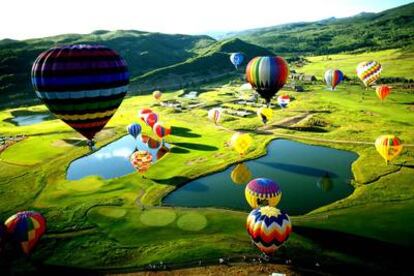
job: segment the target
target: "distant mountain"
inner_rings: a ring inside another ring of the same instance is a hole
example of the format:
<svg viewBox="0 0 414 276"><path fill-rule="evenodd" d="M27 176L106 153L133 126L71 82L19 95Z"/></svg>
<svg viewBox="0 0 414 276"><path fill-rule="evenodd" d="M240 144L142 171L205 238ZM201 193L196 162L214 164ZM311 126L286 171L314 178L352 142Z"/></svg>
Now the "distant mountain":
<svg viewBox="0 0 414 276"><path fill-rule="evenodd" d="M83 44L87 43L98 44L102 44L110 47L120 53L127 61L132 77L140 75L152 70L182 62L190 58L198 56L200 52L205 50L209 46L217 41L207 36L194 36L178 34L174 35L127 30L128 31L111 31L99 30L87 35L75 34L71 34L35 39L20 41L12 40L8 39L0 40L0 97L2 102L20 100L25 99L29 102L35 98L31 85L30 78L31 66L38 55L43 51L55 45L72 44Z"/></svg>
<svg viewBox="0 0 414 276"><path fill-rule="evenodd" d="M287 24L271 27L249 30L231 34L233 36L269 49L278 54L287 56L298 55L332 54L347 51L357 51L376 50L394 48L399 48L414 44L414 3L395 8L378 13L361 13L351 17L338 19L336 18L331 18L315 22L304 22Z"/></svg>
<svg viewBox="0 0 414 276"><path fill-rule="evenodd" d="M162 68L157 69L137 77L131 80L132 87L139 91L147 91L153 89L175 89L184 87L195 84L206 83L221 77L232 76L236 76L244 71L246 63L255 56L268 55L275 54L264 48L246 42L236 38L220 41L207 47L199 56L191 58L183 62ZM244 64L236 71L229 58L232 52L242 52L245 56Z"/></svg>

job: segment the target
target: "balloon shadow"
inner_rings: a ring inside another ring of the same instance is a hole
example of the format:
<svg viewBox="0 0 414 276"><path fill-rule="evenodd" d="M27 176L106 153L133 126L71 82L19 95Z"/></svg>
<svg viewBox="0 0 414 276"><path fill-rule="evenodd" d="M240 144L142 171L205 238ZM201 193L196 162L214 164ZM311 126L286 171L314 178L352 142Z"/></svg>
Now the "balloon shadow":
<svg viewBox="0 0 414 276"><path fill-rule="evenodd" d="M265 165L274 169L276 169L308 176L321 177L325 176L328 173L330 178L337 178L338 176L336 173L328 171L305 166L289 164L280 163L276 162L269 163L261 161L256 161L257 163Z"/></svg>
<svg viewBox="0 0 414 276"><path fill-rule="evenodd" d="M177 186L181 186L186 183L190 181L191 179L187 177L183 176L174 176L174 177L163 179L151 179L154 181L158 183L163 184Z"/></svg>
<svg viewBox="0 0 414 276"><path fill-rule="evenodd" d="M200 151L214 151L219 149L217 147L203 144L195 143L176 143L174 144L183 148Z"/></svg>
<svg viewBox="0 0 414 276"><path fill-rule="evenodd" d="M191 134L192 130L187 128L181 127L172 126L171 129L171 135L182 137L191 138L197 138L202 136L200 134L192 133Z"/></svg>
<svg viewBox="0 0 414 276"><path fill-rule="evenodd" d="M65 139L62 139L63 142L64 140L64 142L73 146L82 147L87 146L87 140L83 139L69 138Z"/></svg>
<svg viewBox="0 0 414 276"><path fill-rule="evenodd" d="M170 149L170 153L183 154L184 154L191 152L187 149L178 147L173 147Z"/></svg>

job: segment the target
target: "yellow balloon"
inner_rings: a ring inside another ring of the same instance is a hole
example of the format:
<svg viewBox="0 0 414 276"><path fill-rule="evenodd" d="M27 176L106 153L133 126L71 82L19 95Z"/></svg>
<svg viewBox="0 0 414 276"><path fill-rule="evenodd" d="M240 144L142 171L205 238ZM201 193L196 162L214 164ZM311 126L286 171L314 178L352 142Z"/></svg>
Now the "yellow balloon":
<svg viewBox="0 0 414 276"><path fill-rule="evenodd" d="M251 172L250 171L247 166L243 163L240 163L239 165L238 163L231 173L231 177L232 181L236 184L240 184L240 185L248 183L251 180L252 176Z"/></svg>
<svg viewBox="0 0 414 276"><path fill-rule="evenodd" d="M272 109L263 107L259 109L258 108L257 114L258 116L263 122L265 125L272 117L273 113Z"/></svg>
<svg viewBox="0 0 414 276"><path fill-rule="evenodd" d="M233 135L230 142L231 146L241 155L245 154L251 145L253 141L250 135L246 133L242 133L238 132Z"/></svg>
<svg viewBox="0 0 414 276"><path fill-rule="evenodd" d="M375 144L376 149L379 153L385 160L388 165L389 160L390 161L397 157L401 152L403 148L403 147L399 138L394 135L383 135L381 136L380 136L376 139Z"/></svg>

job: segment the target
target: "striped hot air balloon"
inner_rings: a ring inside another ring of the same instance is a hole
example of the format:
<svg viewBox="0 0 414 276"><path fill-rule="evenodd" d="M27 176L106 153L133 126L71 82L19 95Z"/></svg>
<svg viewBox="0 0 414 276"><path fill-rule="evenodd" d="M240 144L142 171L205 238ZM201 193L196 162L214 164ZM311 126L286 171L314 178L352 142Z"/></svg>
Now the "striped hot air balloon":
<svg viewBox="0 0 414 276"><path fill-rule="evenodd" d="M334 69L330 69L326 71L324 76L327 86L332 90L334 90L337 85L341 82L343 81L344 77L343 73L339 70Z"/></svg>
<svg viewBox="0 0 414 276"><path fill-rule="evenodd" d="M381 85L377 87L376 88L376 93L379 99L382 101L391 93L391 87L387 85Z"/></svg>
<svg viewBox="0 0 414 276"><path fill-rule="evenodd" d="M288 78L289 72L288 64L282 57L276 56L266 56L262 57L256 57L251 60L248 64L246 68L246 79L259 94L263 98L265 99L267 104L269 105L272 97L284 86Z"/></svg>
<svg viewBox="0 0 414 276"><path fill-rule="evenodd" d="M222 112L220 108L213 108L208 111L208 118L216 124L220 121L221 115Z"/></svg>
<svg viewBox="0 0 414 276"><path fill-rule="evenodd" d="M127 130L128 134L129 134L136 139L137 137L141 132L141 127L140 125L136 123L131 123L133 124L128 125Z"/></svg>
<svg viewBox="0 0 414 276"><path fill-rule="evenodd" d="M288 238L292 230L291 222L289 216L285 213L273 207L266 206L264 207L258 208L251 211L247 218L246 227L248 233L251 237L253 241L260 251L268 255L273 254Z"/></svg>
<svg viewBox="0 0 414 276"><path fill-rule="evenodd" d="M282 108L286 108L289 105L290 101L290 97L287 95L282 95L277 98L278 105Z"/></svg>
<svg viewBox="0 0 414 276"><path fill-rule="evenodd" d="M158 120L158 115L155 113L148 113L144 115L144 121L149 127L153 128L153 127Z"/></svg>
<svg viewBox="0 0 414 276"><path fill-rule="evenodd" d="M162 122L158 122L154 124L153 129L154 132L158 137L163 139L166 136L171 134L171 127L167 125Z"/></svg>
<svg viewBox="0 0 414 276"><path fill-rule="evenodd" d="M117 110L128 90L129 74L126 61L113 50L104 46L92 45L71 45L51 48L38 56L32 67L32 83L37 95L54 115L91 141L97 132L103 129L107 123Z"/></svg>
<svg viewBox="0 0 414 276"><path fill-rule="evenodd" d="M397 157L401 152L403 148L402 144L399 138L394 135L384 135L380 136L376 139L375 144L376 149L386 162L387 165L389 161L390 161Z"/></svg>
<svg viewBox="0 0 414 276"><path fill-rule="evenodd" d="M46 230L46 221L44 217L39 213L34 211L22 211L8 218L5 223L6 228L12 239L19 243L23 252L28 255L31 252L45 232Z"/></svg>
<svg viewBox="0 0 414 276"><path fill-rule="evenodd" d="M245 196L248 203L252 208L258 208L259 206L263 206L267 205L272 206L276 206L279 202L282 196L282 193L278 184L270 179L264 178L257 178L250 181L247 185L245 189Z"/></svg>
<svg viewBox="0 0 414 276"><path fill-rule="evenodd" d="M367 87L371 86L376 80L380 78L380 73L381 75L382 68L381 64L375 61L370 61L368 62L362 62L358 64L356 71L357 71L357 75L361 80L364 84Z"/></svg>

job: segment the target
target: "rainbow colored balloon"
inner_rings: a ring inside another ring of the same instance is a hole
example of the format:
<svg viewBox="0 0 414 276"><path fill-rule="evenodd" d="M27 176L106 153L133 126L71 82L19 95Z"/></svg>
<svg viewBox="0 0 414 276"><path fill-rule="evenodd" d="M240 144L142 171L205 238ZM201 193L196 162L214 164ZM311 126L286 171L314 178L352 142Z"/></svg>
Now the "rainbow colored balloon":
<svg viewBox="0 0 414 276"><path fill-rule="evenodd" d="M282 95L277 98L278 105L282 108L286 108L289 105L290 101L290 97L287 95Z"/></svg>
<svg viewBox="0 0 414 276"><path fill-rule="evenodd" d="M285 213L273 207L266 206L264 207L258 208L251 211L247 218L246 227L248 233L251 237L253 241L260 251L268 255L273 254L288 238L292 230L291 222L289 216Z"/></svg>
<svg viewBox="0 0 414 276"><path fill-rule="evenodd" d="M113 50L104 46L90 45L71 45L51 48L38 56L32 67L32 83L37 95L53 114L88 139L92 140L97 132L101 131L117 110L128 90L129 74L126 61Z"/></svg>
<svg viewBox="0 0 414 276"><path fill-rule="evenodd" d="M232 181L236 184L241 184L239 185L245 184L251 180L252 176L251 172L250 171L247 166L243 163L239 163L241 164L237 164L231 173L231 177Z"/></svg>
<svg viewBox="0 0 414 276"><path fill-rule="evenodd" d="M259 206L263 206L268 205L273 207L277 205L282 197L282 193L280 189L279 185L270 179L264 178L257 178L250 181L247 185L245 189L245 196L248 203L252 208L258 208Z"/></svg>
<svg viewBox="0 0 414 276"><path fill-rule="evenodd" d="M380 73L381 75L382 68L381 64L375 61L370 61L368 62L363 62L359 63L356 70L357 72L357 76L359 77L366 87L368 87L373 84L376 80L380 78Z"/></svg>
<svg viewBox="0 0 414 276"><path fill-rule="evenodd" d="M6 220L5 224L7 231L11 236L11 238L20 243L22 251L26 254L29 255L40 239L44 234L46 230L46 221L44 217L39 213L34 211L22 211L10 217Z"/></svg>
<svg viewBox="0 0 414 276"><path fill-rule="evenodd" d="M161 122L158 122L154 124L153 129L154 133L160 138L164 138L166 136L171 134L171 127Z"/></svg>
<svg viewBox="0 0 414 276"><path fill-rule="evenodd" d="M403 148L402 144L399 138L394 135L383 135L381 136L380 136L376 139L375 144L376 149L386 162L387 165L389 161L391 161L398 156L401 152Z"/></svg>
<svg viewBox="0 0 414 276"><path fill-rule="evenodd" d="M256 57L251 60L248 64L246 68L246 79L259 94L263 98L265 99L267 104L269 105L272 98L285 84L288 78L289 72L288 64L282 57L276 56L273 57L269 56L263 57Z"/></svg>
<svg viewBox="0 0 414 276"><path fill-rule="evenodd" d="M344 77L343 73L339 70L334 69L330 69L326 71L324 76L327 86L332 90L334 90L337 85L341 82L343 81Z"/></svg>
<svg viewBox="0 0 414 276"><path fill-rule="evenodd" d="M0 223L0 255L1 253L2 252L5 245L6 241L8 237L7 229L5 225L2 223Z"/></svg>
<svg viewBox="0 0 414 276"><path fill-rule="evenodd" d="M387 85L381 85L377 87L376 88L376 93L379 99L382 101L391 93L391 87L390 87Z"/></svg>
<svg viewBox="0 0 414 276"><path fill-rule="evenodd" d="M221 116L221 112L222 113L220 108L213 108L208 111L208 118L216 124L220 121Z"/></svg>

